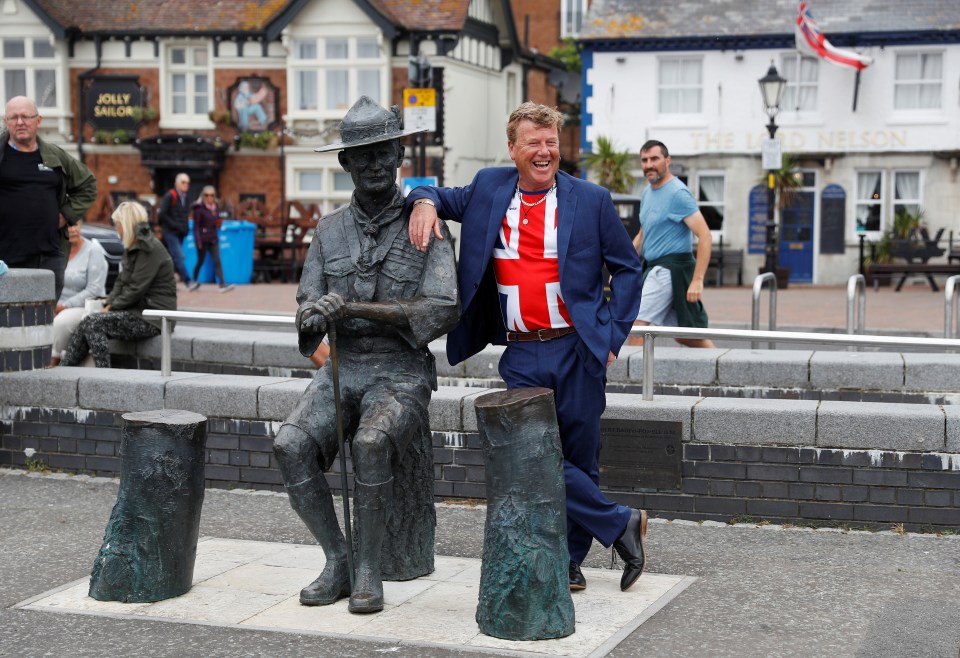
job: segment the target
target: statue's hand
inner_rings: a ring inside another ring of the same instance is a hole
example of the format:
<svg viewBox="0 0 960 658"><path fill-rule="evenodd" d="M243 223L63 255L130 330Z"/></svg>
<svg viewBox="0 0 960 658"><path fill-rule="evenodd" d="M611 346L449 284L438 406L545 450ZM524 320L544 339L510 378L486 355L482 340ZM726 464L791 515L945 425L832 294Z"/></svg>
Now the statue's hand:
<svg viewBox="0 0 960 658"><path fill-rule="evenodd" d="M322 316L307 310L305 319L303 319L300 326L300 330L305 333L311 333L315 334L322 333L326 333L326 322Z"/></svg>
<svg viewBox="0 0 960 658"><path fill-rule="evenodd" d="M313 306L314 317L322 318L325 327L329 323L342 319L345 315L346 303L340 295L336 293L330 293L320 298Z"/></svg>

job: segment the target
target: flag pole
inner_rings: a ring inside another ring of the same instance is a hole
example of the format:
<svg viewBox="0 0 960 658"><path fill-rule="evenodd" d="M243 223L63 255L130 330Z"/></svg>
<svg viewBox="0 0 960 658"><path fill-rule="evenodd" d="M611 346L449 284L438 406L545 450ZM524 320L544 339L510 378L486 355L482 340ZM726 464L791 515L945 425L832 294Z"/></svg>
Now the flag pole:
<svg viewBox="0 0 960 658"><path fill-rule="evenodd" d="M856 113L857 107L859 86L860 82L860 77L861 69L857 68L855 76L855 83L854 90L852 111Z"/></svg>

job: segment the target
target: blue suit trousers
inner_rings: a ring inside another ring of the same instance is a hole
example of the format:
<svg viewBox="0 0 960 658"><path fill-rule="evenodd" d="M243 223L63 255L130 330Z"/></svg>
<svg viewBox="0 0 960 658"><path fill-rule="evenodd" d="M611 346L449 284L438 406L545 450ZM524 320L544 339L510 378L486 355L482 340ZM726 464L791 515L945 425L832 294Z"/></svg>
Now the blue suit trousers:
<svg viewBox="0 0 960 658"><path fill-rule="evenodd" d="M622 535L632 510L608 499L599 488L600 418L605 406L605 366L599 363L577 334L573 333L550 341L514 343L508 345L499 363L499 372L509 388L544 387L554 390L564 466L567 516L567 536L570 559L580 565L585 558L594 538L607 548Z"/></svg>

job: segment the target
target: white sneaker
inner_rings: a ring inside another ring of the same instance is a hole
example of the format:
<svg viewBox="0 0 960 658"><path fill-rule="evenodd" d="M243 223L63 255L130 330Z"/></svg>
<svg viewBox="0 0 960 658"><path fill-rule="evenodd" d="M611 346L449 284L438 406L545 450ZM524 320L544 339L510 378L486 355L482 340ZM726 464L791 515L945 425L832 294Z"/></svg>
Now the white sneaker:
<svg viewBox="0 0 960 658"><path fill-rule="evenodd" d="M221 285L218 290L218 292L224 293L229 291L233 289L235 287L231 284L226 284L228 285Z"/></svg>
<svg viewBox="0 0 960 658"><path fill-rule="evenodd" d="M194 281L187 286L188 291L192 292L198 290L200 287L200 283L195 281Z"/></svg>

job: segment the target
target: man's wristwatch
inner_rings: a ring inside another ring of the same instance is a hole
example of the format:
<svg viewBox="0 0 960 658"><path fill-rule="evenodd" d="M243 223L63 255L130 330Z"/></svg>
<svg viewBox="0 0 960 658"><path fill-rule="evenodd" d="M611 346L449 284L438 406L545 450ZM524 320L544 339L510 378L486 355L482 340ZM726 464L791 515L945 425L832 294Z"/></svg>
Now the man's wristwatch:
<svg viewBox="0 0 960 658"><path fill-rule="evenodd" d="M425 204L436 207L433 201L427 198L422 198L413 202L412 206L414 207Z"/></svg>

